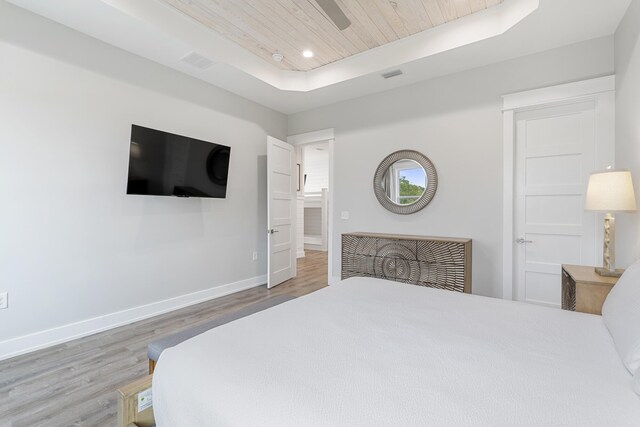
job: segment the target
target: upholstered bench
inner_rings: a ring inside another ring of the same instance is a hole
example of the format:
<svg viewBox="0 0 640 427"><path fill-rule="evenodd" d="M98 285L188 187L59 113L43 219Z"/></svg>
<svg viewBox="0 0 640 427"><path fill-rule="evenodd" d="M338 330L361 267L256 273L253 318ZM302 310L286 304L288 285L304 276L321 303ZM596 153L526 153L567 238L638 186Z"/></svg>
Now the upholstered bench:
<svg viewBox="0 0 640 427"><path fill-rule="evenodd" d="M216 327L261 311L296 298L294 296L286 295L280 295L272 297L247 306L233 312L218 317L212 320L164 337L149 344L147 354L149 361L149 373L152 374L160 355L164 350L205 332Z"/></svg>

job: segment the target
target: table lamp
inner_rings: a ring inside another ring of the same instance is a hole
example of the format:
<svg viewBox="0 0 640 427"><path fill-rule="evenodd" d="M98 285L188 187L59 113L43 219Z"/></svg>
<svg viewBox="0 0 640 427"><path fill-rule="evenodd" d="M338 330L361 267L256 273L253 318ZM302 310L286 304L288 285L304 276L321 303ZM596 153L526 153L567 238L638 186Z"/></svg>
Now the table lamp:
<svg viewBox="0 0 640 427"><path fill-rule="evenodd" d="M608 170L603 172L598 172L590 174L586 197L585 209L588 211L605 212L604 222L603 267L596 267L596 272L602 276L618 277L622 274L622 270L615 270L615 223L614 212L636 212L636 204L631 173L627 170Z"/></svg>

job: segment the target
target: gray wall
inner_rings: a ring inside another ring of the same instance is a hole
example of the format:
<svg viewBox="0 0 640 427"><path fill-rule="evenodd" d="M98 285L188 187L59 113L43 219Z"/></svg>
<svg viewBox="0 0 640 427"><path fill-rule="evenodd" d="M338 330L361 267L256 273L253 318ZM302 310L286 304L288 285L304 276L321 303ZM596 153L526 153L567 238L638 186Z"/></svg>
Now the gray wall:
<svg viewBox="0 0 640 427"><path fill-rule="evenodd" d="M640 0L633 0L627 12L615 34L615 61L617 90L616 95L616 167L629 169L633 173L636 196L640 193ZM640 257L640 215L636 214L617 214L616 254L618 267L626 267Z"/></svg>
<svg viewBox="0 0 640 427"><path fill-rule="evenodd" d="M266 135L285 138L287 116L108 45L0 1L0 192L3 198L0 214L0 291L9 291L10 308L0 311L0 345L5 340L235 282L255 280L266 273ZM228 196L226 200L126 196L130 127L133 123L232 146ZM252 262L252 251L259 251L260 260Z"/></svg>
<svg viewBox="0 0 640 427"><path fill-rule="evenodd" d="M606 37L428 81L398 89L289 116L289 135L335 127L334 186L335 201L334 212L334 277L340 274L339 250L341 233L352 231L369 231L473 238L473 293L492 296L502 296L501 264L502 250L502 102L500 95L611 74L613 70L613 37ZM399 149L415 149L427 155L436 166L439 176L439 189L432 203L420 213L408 216L395 215L382 208L375 198L371 185L372 177L379 162L388 154ZM340 220L341 211L350 211L350 220Z"/></svg>

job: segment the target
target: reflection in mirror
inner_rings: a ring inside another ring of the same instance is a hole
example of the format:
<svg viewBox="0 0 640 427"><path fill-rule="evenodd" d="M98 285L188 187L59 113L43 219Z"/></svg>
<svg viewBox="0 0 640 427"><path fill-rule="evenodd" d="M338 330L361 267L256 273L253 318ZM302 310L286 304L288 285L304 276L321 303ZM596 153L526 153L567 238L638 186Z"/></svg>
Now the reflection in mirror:
<svg viewBox="0 0 640 427"><path fill-rule="evenodd" d="M437 190L438 184L438 177L435 167L428 157L421 153L413 150L401 150L392 153L382 160L375 172L373 179L373 187L376 198L384 208L394 213L404 215L413 214L425 208L432 200Z"/></svg>
<svg viewBox="0 0 640 427"><path fill-rule="evenodd" d="M428 180L426 172L422 166L415 161L407 159L402 159L393 163L387 170L383 177L381 184L385 193L389 200L398 205L410 205L416 203L423 195L428 184Z"/></svg>

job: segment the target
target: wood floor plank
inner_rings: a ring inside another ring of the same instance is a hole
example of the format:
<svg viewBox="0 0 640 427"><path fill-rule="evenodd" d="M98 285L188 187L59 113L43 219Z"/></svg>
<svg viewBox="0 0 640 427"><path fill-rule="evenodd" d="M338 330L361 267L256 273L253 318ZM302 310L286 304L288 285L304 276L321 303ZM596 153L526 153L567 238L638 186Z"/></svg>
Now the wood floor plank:
<svg viewBox="0 0 640 427"><path fill-rule="evenodd" d="M114 426L116 422L116 389L145 375L147 371L146 347L149 342L208 321L217 317L270 297L283 294L301 296L327 286L327 252L306 251L307 257L298 260L298 276L272 289L261 286L188 307L121 327L0 362L0 427Z"/></svg>

